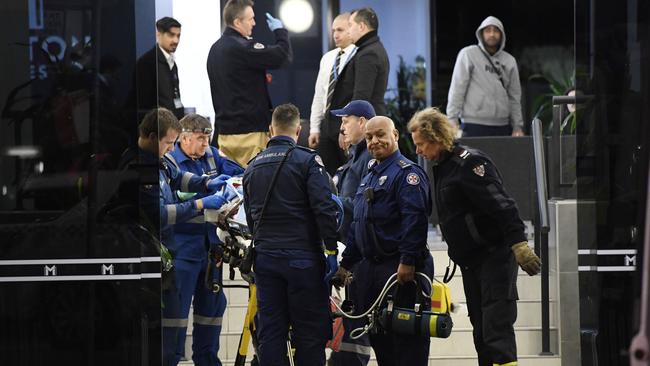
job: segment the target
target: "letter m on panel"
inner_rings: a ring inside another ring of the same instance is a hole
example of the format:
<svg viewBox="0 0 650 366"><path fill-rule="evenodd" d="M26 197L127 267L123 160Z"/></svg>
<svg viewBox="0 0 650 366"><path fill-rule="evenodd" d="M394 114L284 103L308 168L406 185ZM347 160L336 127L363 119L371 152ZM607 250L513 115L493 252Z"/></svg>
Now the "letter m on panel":
<svg viewBox="0 0 650 366"><path fill-rule="evenodd" d="M101 273L102 275L106 275L108 274L113 275L114 273L114 266L115 265L111 264L108 266L102 264Z"/></svg>
<svg viewBox="0 0 650 366"><path fill-rule="evenodd" d="M45 265L44 268L44 276L56 276L57 274L56 264L51 266Z"/></svg>

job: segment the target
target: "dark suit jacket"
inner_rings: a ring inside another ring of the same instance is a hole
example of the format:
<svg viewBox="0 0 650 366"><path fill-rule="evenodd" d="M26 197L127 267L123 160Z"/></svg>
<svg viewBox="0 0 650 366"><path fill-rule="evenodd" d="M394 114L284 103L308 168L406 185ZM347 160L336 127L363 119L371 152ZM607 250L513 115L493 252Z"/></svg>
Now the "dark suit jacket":
<svg viewBox="0 0 650 366"><path fill-rule="evenodd" d="M352 100L366 100L372 104L377 115L386 115L387 111L384 98L387 86L389 67L389 60L385 49L375 30L361 37L356 44L358 48L356 53L344 68L338 78L330 106L330 110L342 108ZM340 118L331 115L328 109L326 126L321 130L330 135L338 135L340 124Z"/></svg>
<svg viewBox="0 0 650 366"><path fill-rule="evenodd" d="M175 87L178 91L178 97L180 95L177 64L170 70L169 66L161 50L156 45L137 60L135 77L138 107L139 111L152 109L158 106L166 108L173 112L179 120L184 114L183 108L175 108L174 100L175 94Z"/></svg>
<svg viewBox="0 0 650 366"><path fill-rule="evenodd" d="M276 43L271 45L264 45L243 36L233 28L227 27L222 35L212 46L209 52L207 62L207 70L210 83L213 105L215 112L215 125L219 134L241 134L255 132L266 132L271 121L272 111L271 101L267 87L266 69L277 69L290 63L294 57L287 29L281 28L274 31Z"/></svg>

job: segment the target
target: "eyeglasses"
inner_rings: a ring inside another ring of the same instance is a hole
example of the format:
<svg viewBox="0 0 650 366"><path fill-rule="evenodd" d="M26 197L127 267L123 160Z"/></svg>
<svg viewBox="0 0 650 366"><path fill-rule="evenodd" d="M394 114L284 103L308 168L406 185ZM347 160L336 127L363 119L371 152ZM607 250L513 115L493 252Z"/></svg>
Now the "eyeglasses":
<svg viewBox="0 0 650 366"><path fill-rule="evenodd" d="M206 134L212 134L213 130L212 128L208 127L204 128L199 128L191 129L183 128L182 131L183 132L197 133Z"/></svg>

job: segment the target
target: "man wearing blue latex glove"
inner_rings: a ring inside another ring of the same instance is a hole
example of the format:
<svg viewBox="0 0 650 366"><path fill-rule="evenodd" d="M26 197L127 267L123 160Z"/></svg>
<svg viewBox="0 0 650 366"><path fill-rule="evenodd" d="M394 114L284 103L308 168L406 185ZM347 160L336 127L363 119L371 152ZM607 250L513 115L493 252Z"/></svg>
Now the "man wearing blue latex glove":
<svg viewBox="0 0 650 366"><path fill-rule="evenodd" d="M244 167L258 153L265 148L268 141L268 127L271 120L272 103L268 91L268 86L272 79L267 70L279 69L292 63L293 53L288 32L281 21L267 14L267 21L275 39L275 43L265 44L253 39L253 29L256 24L252 0L228 0L223 9L223 22L226 26L222 35L212 46L209 52L207 63L207 70L210 82L212 101L215 112L215 126L218 136L217 140L220 150Z"/></svg>
<svg viewBox="0 0 650 366"><path fill-rule="evenodd" d="M300 117L297 107L285 103L274 110L270 130L272 137L267 148L251 161L244 174L243 181L246 219L249 227L254 231L254 260L255 280L257 284L259 359L261 365L286 365L287 350L286 344L289 327L292 327L292 342L296 349L295 365L323 366L325 362L325 345L332 332L332 326L329 310L328 286L325 281L326 273L330 276L336 271L337 237L336 226L336 204L331 197L332 190L321 158L312 150L295 144L300 132ZM327 259L323 254L324 245Z"/></svg>
<svg viewBox="0 0 650 366"><path fill-rule="evenodd" d="M183 353L178 353L177 344L184 344L184 334L181 326L188 321L179 315L182 311L183 294L179 290L182 286L184 268L184 261L196 247L205 252L203 241L198 245L186 245L183 236L178 234L184 229L184 225L194 225L193 222L202 220L204 204L200 197L209 194L208 187L209 175L216 172L202 172L179 168L178 160L169 160L170 154L179 153L174 147L179 134L183 133L183 128L172 112L164 108L157 108L148 112L139 125L138 158L140 164L156 164L159 168L158 184L143 184L140 193L141 204L149 219L159 225L161 243L168 249L173 258L175 273L166 276L175 284L164 289L162 294L164 307L162 316L163 348L162 352L164 365L176 365ZM185 192L193 192L198 194L198 199L181 200L175 192L179 190ZM194 231L202 238L206 233L205 224L199 226L202 231ZM195 315L194 335L197 340L197 319ZM195 365L207 364L198 362L195 357ZM224 173L239 174L234 172L223 170ZM195 154L195 150L188 150L187 153ZM215 206L220 202L213 202L209 204ZM195 356L203 353L195 350ZM219 201L218 197L209 200ZM222 305L225 309L225 300Z"/></svg>
<svg viewBox="0 0 650 366"><path fill-rule="evenodd" d="M166 318L174 319L167 324L178 331L178 341L172 344L166 342L164 348L171 347L174 351L176 365L184 355L187 325L192 299L194 299L193 313L192 360L196 366L212 366L221 364L218 356L222 317L226 308L227 300L223 291L214 291L213 282L221 286L222 278L220 259L213 253L219 253L220 242L216 234L216 226L211 223L206 223L202 212L191 220L175 224L175 245L170 247L176 270L176 285L180 298L180 308L176 311L167 311ZM180 170L190 172L198 176L206 176L211 177L205 186L209 192L201 193L194 197L197 208L217 209L231 199L224 191L229 177L243 174L243 168L228 158L215 147L210 146L211 135L213 130L210 121L198 114L189 114L179 121L182 129L175 149L164 156L166 161ZM206 286L206 277L210 278Z"/></svg>
<svg viewBox="0 0 650 366"><path fill-rule="evenodd" d="M271 31L274 31L278 29L284 28L282 21L272 16L267 12L266 14L267 22L268 26Z"/></svg>

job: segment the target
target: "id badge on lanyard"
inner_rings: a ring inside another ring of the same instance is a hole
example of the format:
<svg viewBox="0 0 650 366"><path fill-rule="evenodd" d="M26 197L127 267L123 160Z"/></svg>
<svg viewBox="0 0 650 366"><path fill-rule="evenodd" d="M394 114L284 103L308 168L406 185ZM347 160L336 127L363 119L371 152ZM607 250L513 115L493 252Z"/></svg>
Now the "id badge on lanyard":
<svg viewBox="0 0 650 366"><path fill-rule="evenodd" d="M183 105L181 101L180 96L178 84L178 76L175 72L174 75L174 79L175 83L174 90L174 98L173 103L174 101L174 107L177 109L183 108Z"/></svg>

